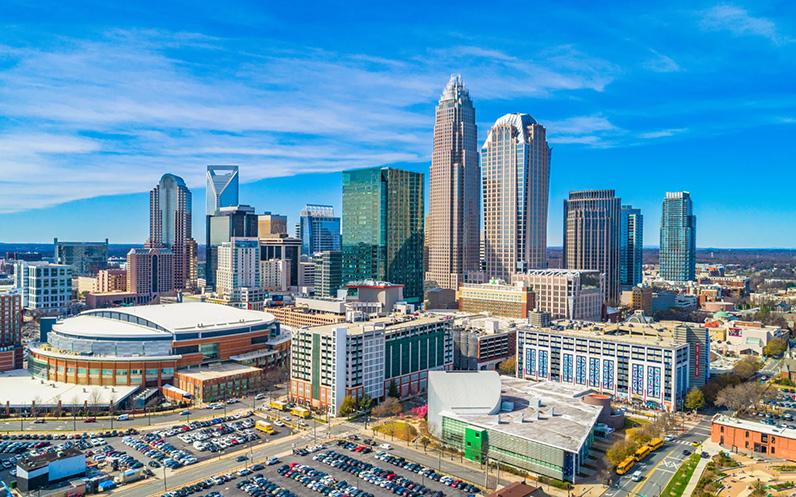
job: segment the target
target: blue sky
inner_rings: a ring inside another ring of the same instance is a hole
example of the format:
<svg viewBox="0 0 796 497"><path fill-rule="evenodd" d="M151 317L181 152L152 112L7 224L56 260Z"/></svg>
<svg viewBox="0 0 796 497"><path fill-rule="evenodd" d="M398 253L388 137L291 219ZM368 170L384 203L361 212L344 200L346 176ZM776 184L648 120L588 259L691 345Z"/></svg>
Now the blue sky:
<svg viewBox="0 0 796 497"><path fill-rule="evenodd" d="M480 140L498 117L509 112L527 112L547 127L553 150L548 243L560 245L562 200L571 189L615 188L624 202L643 208L646 223L645 244L657 245L661 198L667 190L690 190L698 219L699 247L796 247L796 203L794 197L796 139L796 3L785 1L730 2L613 2L594 10L592 2L556 2L545 5L510 2L405 2L388 7L374 2L101 2L40 2L5 0L0 25L0 241L88 240L110 238L111 242L143 242L147 232L147 194L165 171L183 176L194 191L195 237L202 243L203 177L205 164L233 163L241 166L241 202L295 217L304 202L340 204L340 169L396 164L425 172L430 156L434 106L450 73L461 73L475 101Z"/></svg>

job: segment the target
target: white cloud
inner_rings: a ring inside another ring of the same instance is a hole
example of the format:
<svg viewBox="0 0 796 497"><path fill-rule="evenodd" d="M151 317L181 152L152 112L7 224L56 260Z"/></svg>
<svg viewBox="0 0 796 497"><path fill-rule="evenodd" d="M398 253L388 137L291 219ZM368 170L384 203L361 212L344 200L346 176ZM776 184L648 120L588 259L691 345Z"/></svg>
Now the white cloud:
<svg viewBox="0 0 796 497"><path fill-rule="evenodd" d="M681 66L671 57L651 48L650 51L653 55L644 62L644 67L654 72L665 73L681 72L682 70Z"/></svg>
<svg viewBox="0 0 796 497"><path fill-rule="evenodd" d="M655 139L673 136L679 134L686 132L688 128L671 128L665 129L640 133L639 137L643 139Z"/></svg>
<svg viewBox="0 0 796 497"><path fill-rule="evenodd" d="M738 36L757 36L765 38L774 43L779 44L789 39L779 33L776 23L768 18L752 16L745 8L727 4L721 4L708 9L702 13L700 25L705 29L717 31L722 30L728 31Z"/></svg>
<svg viewBox="0 0 796 497"><path fill-rule="evenodd" d="M519 58L491 48L461 47L432 51L413 58L397 60L363 54L342 54L302 47L287 48L265 41L240 47L240 41L209 37L201 34L113 30L97 40L63 39L42 41L39 48L3 46L4 63L0 73L0 161L0 212L47 206L75 199L148 190L165 171L182 175L191 186L202 186L205 163L241 163L244 181L315 171L331 171L403 161L429 160L434 104L451 70L462 73L476 100L538 96L574 90L601 91L612 81L617 68L578 52L572 47L556 47L536 58Z"/></svg>

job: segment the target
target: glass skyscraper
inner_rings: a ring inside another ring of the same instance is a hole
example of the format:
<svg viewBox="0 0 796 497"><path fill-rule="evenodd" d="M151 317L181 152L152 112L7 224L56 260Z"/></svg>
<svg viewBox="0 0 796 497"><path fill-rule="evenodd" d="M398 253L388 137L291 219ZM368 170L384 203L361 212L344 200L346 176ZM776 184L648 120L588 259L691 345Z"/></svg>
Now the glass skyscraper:
<svg viewBox="0 0 796 497"><path fill-rule="evenodd" d="M234 165L207 165L206 184L206 215L210 216L216 214L221 208L237 206L239 203L239 185L238 166Z"/></svg>
<svg viewBox="0 0 796 497"><path fill-rule="evenodd" d="M627 205L621 206L620 239L620 286L629 287L635 286L641 283L643 278L642 266L643 246L643 216L640 209Z"/></svg>
<svg viewBox="0 0 796 497"><path fill-rule="evenodd" d="M328 251L341 251L340 218L334 215L333 206L308 204L300 213L299 234L302 241L302 254L311 255L317 252Z"/></svg>
<svg viewBox="0 0 796 497"><path fill-rule="evenodd" d="M546 130L529 115L516 113L505 115L498 119L490 131L481 151L484 221L484 254L486 275L491 278L499 278L509 282L513 274L547 266L546 243L550 162L551 150L546 141Z"/></svg>
<svg viewBox="0 0 796 497"><path fill-rule="evenodd" d="M377 167L343 172L343 240L342 283L371 279L381 280L404 285L404 297L411 302L421 302L423 294L423 265L424 209L423 174L398 169Z"/></svg>
<svg viewBox="0 0 796 497"><path fill-rule="evenodd" d="M689 192L667 192L663 204L660 238L660 278L669 281L689 281L695 279L696 251L696 217L693 213L693 205Z"/></svg>

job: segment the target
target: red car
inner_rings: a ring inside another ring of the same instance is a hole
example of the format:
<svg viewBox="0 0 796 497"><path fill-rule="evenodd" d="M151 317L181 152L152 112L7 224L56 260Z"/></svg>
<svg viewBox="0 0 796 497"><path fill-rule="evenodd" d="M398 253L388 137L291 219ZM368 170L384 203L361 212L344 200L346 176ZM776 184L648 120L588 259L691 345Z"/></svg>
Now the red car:
<svg viewBox="0 0 796 497"><path fill-rule="evenodd" d="M96 422L96 417L87 417L89 418L85 418L84 421L86 423L92 423Z"/></svg>

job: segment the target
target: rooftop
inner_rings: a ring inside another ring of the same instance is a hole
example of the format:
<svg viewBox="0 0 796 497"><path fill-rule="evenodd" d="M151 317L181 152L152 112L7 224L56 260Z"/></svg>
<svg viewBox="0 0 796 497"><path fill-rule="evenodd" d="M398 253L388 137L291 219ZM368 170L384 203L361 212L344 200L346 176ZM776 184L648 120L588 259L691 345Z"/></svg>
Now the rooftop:
<svg viewBox="0 0 796 497"><path fill-rule="evenodd" d="M535 493L540 488L521 482L513 482L508 485L488 495L487 497L527 497Z"/></svg>
<svg viewBox="0 0 796 497"><path fill-rule="evenodd" d="M446 371L429 371L429 389L442 399L439 414L487 429L501 432L571 452L578 452L590 434L601 411L601 407L587 404L581 399L593 390L590 388L553 382L535 382L499 375L495 371L472 372Z"/></svg>
<svg viewBox="0 0 796 497"><path fill-rule="evenodd" d="M106 406L112 401L117 405L138 389L138 386L93 386L65 383L31 377L30 372L24 368L0 373L0 405L5 405L8 400L10 407L29 407L34 400L38 406L57 406L59 399L64 407L74 405L83 406L85 401L90 405L97 405Z"/></svg>
<svg viewBox="0 0 796 497"><path fill-rule="evenodd" d="M204 366L176 371L179 375L203 381L228 377L229 375L250 374L261 372L259 368L232 363L221 363L208 366Z"/></svg>
<svg viewBox="0 0 796 497"><path fill-rule="evenodd" d="M47 466L50 462L61 459L78 456L85 457L81 451L74 447L71 447L56 451L48 451L36 456L29 457L21 459L17 464L28 472Z"/></svg>
<svg viewBox="0 0 796 497"><path fill-rule="evenodd" d="M736 418L725 415L719 415L713 418L713 423L724 425L747 430L759 432L791 439L796 439L796 429L786 428L782 428L755 421Z"/></svg>
<svg viewBox="0 0 796 497"><path fill-rule="evenodd" d="M388 333L399 331L403 329L430 324L439 323L452 320L448 317L444 317L425 315L421 316L403 315L394 315L375 319L369 321L349 323L339 323L317 326L303 328L316 333L331 333L339 328L344 327L348 330L348 335L359 334L380 329Z"/></svg>
<svg viewBox="0 0 796 497"><path fill-rule="evenodd" d="M586 338L603 338L618 342L634 344L650 345L652 343L663 346L674 346L683 344L675 339L675 332L679 326L686 326L705 329L699 323L689 323L677 321L663 321L646 324L636 323L597 323L581 321L563 320L556 320L550 327L540 328L533 328L534 331Z"/></svg>

